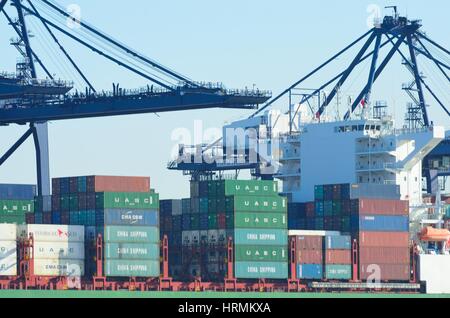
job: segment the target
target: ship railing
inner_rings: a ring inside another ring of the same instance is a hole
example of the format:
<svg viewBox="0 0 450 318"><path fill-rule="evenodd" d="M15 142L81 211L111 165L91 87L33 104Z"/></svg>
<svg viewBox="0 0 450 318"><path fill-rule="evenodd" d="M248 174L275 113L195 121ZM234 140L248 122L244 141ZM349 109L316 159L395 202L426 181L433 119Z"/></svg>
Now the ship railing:
<svg viewBox="0 0 450 318"><path fill-rule="evenodd" d="M421 128L408 128L394 129L393 132L396 135L410 134L423 133L431 132L433 128L429 127L423 127Z"/></svg>

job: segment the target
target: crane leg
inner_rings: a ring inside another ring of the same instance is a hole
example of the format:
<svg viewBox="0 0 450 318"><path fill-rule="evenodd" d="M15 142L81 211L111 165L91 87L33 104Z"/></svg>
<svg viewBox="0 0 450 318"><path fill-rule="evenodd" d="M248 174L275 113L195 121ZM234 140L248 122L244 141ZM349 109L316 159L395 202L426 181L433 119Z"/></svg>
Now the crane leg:
<svg viewBox="0 0 450 318"><path fill-rule="evenodd" d="M47 195L51 195L50 188L50 182L49 159L48 132L48 123L46 122L44 123L38 123L33 125L33 135L36 153L37 176L38 192L39 196Z"/></svg>

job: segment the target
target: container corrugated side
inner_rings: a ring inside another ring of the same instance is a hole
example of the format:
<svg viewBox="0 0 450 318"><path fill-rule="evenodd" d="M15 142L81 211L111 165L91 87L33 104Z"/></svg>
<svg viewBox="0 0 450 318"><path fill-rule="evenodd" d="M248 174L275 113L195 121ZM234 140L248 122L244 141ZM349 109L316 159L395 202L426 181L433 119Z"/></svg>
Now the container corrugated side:
<svg viewBox="0 0 450 318"><path fill-rule="evenodd" d="M223 181L217 181L225 184L221 188L219 185L218 189L221 189L223 194L226 196L278 196L278 183L273 181L253 180L225 180Z"/></svg>
<svg viewBox="0 0 450 318"><path fill-rule="evenodd" d="M350 265L334 264L332 265L326 265L325 268L325 278L333 280L333 279L338 280L348 280L352 278L352 266Z"/></svg>
<svg viewBox="0 0 450 318"><path fill-rule="evenodd" d="M262 278L267 279L288 279L288 262L235 262L235 274L236 278L247 279L258 279Z"/></svg>
<svg viewBox="0 0 450 318"><path fill-rule="evenodd" d="M94 176L88 178L88 185L90 192L150 192L150 177L132 177L110 176ZM94 183L93 188L91 187L92 182L92 178Z"/></svg>
<svg viewBox="0 0 450 318"><path fill-rule="evenodd" d="M0 215L17 214L22 214L34 212L34 200L0 200Z"/></svg>
<svg viewBox="0 0 450 318"><path fill-rule="evenodd" d="M0 276L17 276L17 243L14 239L10 241L0 241Z"/></svg>
<svg viewBox="0 0 450 318"><path fill-rule="evenodd" d="M249 196L245 197L239 196L235 196L233 202L234 205L233 208L235 212L278 212L287 213L287 199L284 197L253 197Z"/></svg>
<svg viewBox="0 0 450 318"><path fill-rule="evenodd" d="M84 260L70 260L48 259L34 259L34 274L40 276L64 276L77 277L84 276L84 270L85 265Z"/></svg>
<svg viewBox="0 0 450 318"><path fill-rule="evenodd" d="M365 215L360 217L356 216L352 216L351 221L351 226L353 231L364 231L387 232L409 232L409 217L405 216L383 216L379 215L373 216Z"/></svg>
<svg viewBox="0 0 450 318"><path fill-rule="evenodd" d="M149 193L127 193L107 192L102 193L96 193L96 209L144 209L146 210L151 209L159 209L159 194Z"/></svg>
<svg viewBox="0 0 450 318"><path fill-rule="evenodd" d="M389 247L409 247L409 233L405 232L360 232L357 236L359 247L380 247L384 246Z"/></svg>
<svg viewBox="0 0 450 318"><path fill-rule="evenodd" d="M15 200L33 200L36 195L36 185L32 185L10 184L0 184L0 199Z"/></svg>
<svg viewBox="0 0 450 318"><path fill-rule="evenodd" d="M104 267L105 275L109 277L159 277L160 273L160 264L158 259L157 261L151 260L106 260L104 263Z"/></svg>
<svg viewBox="0 0 450 318"><path fill-rule="evenodd" d="M297 250L301 250L303 249L310 250L314 249L318 250L322 250L323 248L323 239L325 239L321 236L307 236L299 235L301 236L297 236L297 240L296 244L297 246Z"/></svg>
<svg viewBox="0 0 450 318"><path fill-rule="evenodd" d="M322 250L297 250L297 258L296 262L299 264L322 264L323 262L323 254Z"/></svg>
<svg viewBox="0 0 450 318"><path fill-rule="evenodd" d="M354 211L361 215L374 215L409 216L409 201L393 200L371 199L362 198L357 201L358 207L358 211Z"/></svg>
<svg viewBox="0 0 450 318"><path fill-rule="evenodd" d="M409 264L410 262L411 253L409 247L397 247L364 247L359 249L359 256L361 264Z"/></svg>
<svg viewBox="0 0 450 318"><path fill-rule="evenodd" d="M123 209L105 209L104 212L104 225L114 225L137 226L159 226L159 212L156 210L145 210Z"/></svg>
<svg viewBox="0 0 450 318"><path fill-rule="evenodd" d="M259 228L282 229L287 229L287 215L279 213L249 213L239 212L234 215L236 228Z"/></svg>
<svg viewBox="0 0 450 318"><path fill-rule="evenodd" d="M288 251L286 246L251 246L235 245L235 261L240 262L260 261L269 262L288 262Z"/></svg>
<svg viewBox="0 0 450 318"><path fill-rule="evenodd" d="M65 242L69 241L74 242L84 242L84 226L62 225L23 225L18 227L18 236L21 238L26 238L29 234L33 234L34 241L51 242Z"/></svg>
<svg viewBox="0 0 450 318"><path fill-rule="evenodd" d="M325 253L325 264L351 264L352 261L351 256L351 250L326 250Z"/></svg>
<svg viewBox="0 0 450 318"><path fill-rule="evenodd" d="M326 236L325 239L325 248L328 249L351 249L352 242L351 241L351 236L340 235L338 236Z"/></svg>
<svg viewBox="0 0 450 318"><path fill-rule="evenodd" d="M14 224L0 224L0 241L15 241L17 236L17 226Z"/></svg>
<svg viewBox="0 0 450 318"><path fill-rule="evenodd" d="M148 227L126 226L107 226L105 229L104 241L110 243L158 243L160 238L159 237L159 227Z"/></svg>
<svg viewBox="0 0 450 318"><path fill-rule="evenodd" d="M104 255L105 259L122 259L159 260L160 256L160 245L147 243L148 244L130 243L106 243L105 246Z"/></svg>
<svg viewBox="0 0 450 318"><path fill-rule="evenodd" d="M365 281L366 280L371 280L392 281L410 281L410 266L405 264L360 264L360 278Z"/></svg>
<svg viewBox="0 0 450 318"><path fill-rule="evenodd" d="M61 260L66 259L81 260L85 259L85 247L84 242L68 242L64 243L54 242L43 242L36 241L34 244L34 259L59 259Z"/></svg>
<svg viewBox="0 0 450 318"><path fill-rule="evenodd" d="M297 267L297 277L301 279L305 279L309 280L316 279L322 279L323 277L323 265L315 264L298 264Z"/></svg>
<svg viewBox="0 0 450 318"><path fill-rule="evenodd" d="M258 229L236 229L234 234L234 243L237 245L266 245L287 246L288 242L288 235L287 230L272 230L268 229L264 230Z"/></svg>

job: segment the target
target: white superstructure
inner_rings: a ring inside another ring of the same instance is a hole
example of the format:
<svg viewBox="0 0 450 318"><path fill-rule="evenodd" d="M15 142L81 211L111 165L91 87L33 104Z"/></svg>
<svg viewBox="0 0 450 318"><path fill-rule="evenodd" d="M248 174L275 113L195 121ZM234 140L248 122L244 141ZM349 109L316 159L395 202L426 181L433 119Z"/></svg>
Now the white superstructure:
<svg viewBox="0 0 450 318"><path fill-rule="evenodd" d="M283 193L289 196L292 202L306 202L314 200L314 185L347 183L356 184L384 184L400 186L401 198L410 201L411 205L422 205L422 162L425 156L445 138L445 131L443 127L437 126L421 129L395 129L393 120L389 117L382 119L365 119L346 121L319 122L311 120L307 122L303 121L301 112L294 118L291 132L289 115L271 111L258 117L233 123L224 127L224 142L227 149L259 153L275 167L275 176L283 182ZM235 132L237 128L243 128L240 133Z"/></svg>

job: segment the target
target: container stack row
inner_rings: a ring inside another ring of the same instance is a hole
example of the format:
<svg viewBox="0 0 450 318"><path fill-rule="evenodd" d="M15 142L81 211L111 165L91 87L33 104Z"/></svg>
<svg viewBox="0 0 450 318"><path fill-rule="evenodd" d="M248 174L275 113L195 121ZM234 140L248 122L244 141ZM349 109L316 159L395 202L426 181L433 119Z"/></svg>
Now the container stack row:
<svg viewBox="0 0 450 318"><path fill-rule="evenodd" d="M166 215L172 214L172 231L167 231L167 236L178 244L181 233L181 264L176 264L181 273L189 277L196 276L212 280L224 278L227 273L227 250L228 238L233 240L235 271L235 277L249 279L266 278L270 279L287 278L288 274L287 267L288 260L287 245L287 203L285 198L278 195L278 186L276 182L267 181L215 180L191 182L190 210L183 208L186 200L182 200L181 223L181 232L179 228L177 208L173 206L179 206L179 202L172 200L165 202L161 201L160 210L164 211L164 232L169 226ZM174 264L170 256L169 254L169 264ZM166 211L166 207L172 206L172 210ZM180 259L175 254L175 259Z"/></svg>
<svg viewBox="0 0 450 318"><path fill-rule="evenodd" d="M296 240L296 266L298 278L306 280L348 280L352 278L351 237L347 235L329 235L325 236L317 235L299 235L293 238Z"/></svg>

